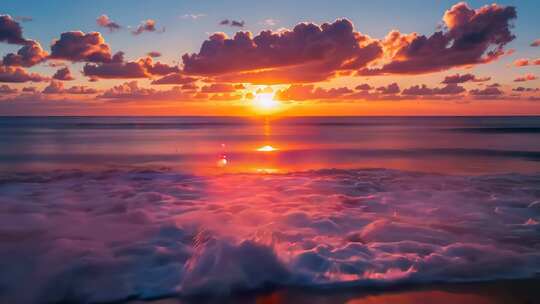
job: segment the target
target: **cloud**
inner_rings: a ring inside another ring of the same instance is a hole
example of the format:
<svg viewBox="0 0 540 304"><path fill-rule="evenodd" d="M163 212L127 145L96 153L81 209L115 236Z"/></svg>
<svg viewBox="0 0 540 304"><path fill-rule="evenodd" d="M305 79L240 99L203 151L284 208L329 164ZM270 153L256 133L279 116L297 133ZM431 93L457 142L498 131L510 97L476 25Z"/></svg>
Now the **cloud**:
<svg viewBox="0 0 540 304"><path fill-rule="evenodd" d="M465 88L454 83L450 83L443 87L439 88L428 88L425 84L412 86L403 90L402 95L421 96L445 95L455 95L460 94L466 91Z"/></svg>
<svg viewBox="0 0 540 304"><path fill-rule="evenodd" d="M264 20L260 23L263 25L268 26L274 26L278 24L279 22L279 20L271 18L268 18Z"/></svg>
<svg viewBox="0 0 540 304"><path fill-rule="evenodd" d="M516 67L520 67L534 65L540 65L540 58L538 58L533 60L526 58L522 58L515 60L513 63Z"/></svg>
<svg viewBox="0 0 540 304"><path fill-rule="evenodd" d="M343 87L326 89L312 85L306 85L296 84L290 86L286 89L276 92L276 98L283 101L292 100L299 101L310 100L333 99L338 99L343 97L348 94L352 93L354 91L346 87Z"/></svg>
<svg viewBox="0 0 540 304"><path fill-rule="evenodd" d="M33 18L30 16L16 16L13 18L17 21L25 23L23 22L29 22L33 21Z"/></svg>
<svg viewBox="0 0 540 304"><path fill-rule="evenodd" d="M225 93L234 92L236 91L238 87L234 86L236 85L221 83L212 83L214 84L207 85L202 87L201 90L202 93Z"/></svg>
<svg viewBox="0 0 540 304"><path fill-rule="evenodd" d="M84 33L80 31L73 31L69 32L61 33L60 39L54 41L51 47L50 59L59 59L77 62L92 62L97 63L110 62L112 58L111 49L99 32Z"/></svg>
<svg viewBox="0 0 540 304"><path fill-rule="evenodd" d="M198 79L194 77L188 77L183 75L179 73L173 73L153 81L152 82L153 85L168 85L172 84L177 85L186 84L194 82Z"/></svg>
<svg viewBox="0 0 540 304"><path fill-rule="evenodd" d="M1 85L0 88L0 94L3 95L8 94L12 94L17 93L18 90L15 88L11 88L10 86L6 85Z"/></svg>
<svg viewBox="0 0 540 304"><path fill-rule="evenodd" d="M355 87L356 90L361 91L368 91L374 89L374 87L366 83L362 83L364 84L360 84Z"/></svg>
<svg viewBox="0 0 540 304"><path fill-rule="evenodd" d="M114 32L119 30L123 27L110 19L107 15L103 14L96 19L96 22L98 26L103 27L109 30L109 32Z"/></svg>
<svg viewBox="0 0 540 304"><path fill-rule="evenodd" d="M113 88L107 90L102 94L97 97L99 98L109 100L129 101L144 100L188 100L192 98L192 94L190 93L183 92L180 87L174 87L169 90L157 90L150 88L144 88L139 86L137 81L130 81L113 87Z"/></svg>
<svg viewBox="0 0 540 304"><path fill-rule="evenodd" d="M154 58L157 58L162 56L162 54L160 52L156 51L151 51L147 53L147 56Z"/></svg>
<svg viewBox="0 0 540 304"><path fill-rule="evenodd" d="M502 95L505 93L496 87L486 87L488 88L480 89L474 89L469 91L469 94L476 96L497 96Z"/></svg>
<svg viewBox="0 0 540 304"><path fill-rule="evenodd" d="M73 80L76 79L72 76L70 71L68 67L63 67L65 68L58 69L55 73L52 78L56 80L67 81Z"/></svg>
<svg viewBox="0 0 540 304"><path fill-rule="evenodd" d="M491 80L491 77L483 77L479 78L472 74L468 73L466 74L458 74L450 75L446 76L442 82L442 83L447 84L457 84L469 82L483 82Z"/></svg>
<svg viewBox="0 0 540 304"><path fill-rule="evenodd" d="M206 14L185 14L180 17L183 19L189 19L196 20L201 18L207 16Z"/></svg>
<svg viewBox="0 0 540 304"><path fill-rule="evenodd" d="M156 32L158 31L156 27L156 21L152 19L148 19L144 21L133 31L131 32L135 35L139 35L143 33L144 32ZM164 28L160 30L160 32L164 32L165 30Z"/></svg>
<svg viewBox="0 0 540 304"><path fill-rule="evenodd" d="M22 46L17 53L10 53L5 56L2 61L4 65L11 66L15 66L30 67L40 63L46 60L48 56L47 52L44 51L39 43L35 41L29 40L26 45Z"/></svg>
<svg viewBox="0 0 540 304"><path fill-rule="evenodd" d="M62 82L52 80L49 85L47 87L46 86L42 92L44 94L57 94L62 93L64 89L63 84Z"/></svg>
<svg viewBox="0 0 540 304"><path fill-rule="evenodd" d="M17 67L0 65L0 82L14 83L33 82L39 82L48 80L48 78L40 75L36 73L29 73L25 70L23 68Z"/></svg>
<svg viewBox="0 0 540 304"><path fill-rule="evenodd" d="M219 22L220 25L224 25L234 27L238 27L243 28L245 25L245 21L241 20L242 21L237 20L233 20L225 19Z"/></svg>
<svg viewBox="0 0 540 304"><path fill-rule="evenodd" d="M110 62L94 64L88 63L83 67L83 74L86 76L97 79L101 78L112 79L148 78L154 76L161 76L179 72L179 68L176 66L171 66L158 62L154 63L151 57L146 57L139 59L136 61L124 61L124 52L117 52Z"/></svg>
<svg viewBox="0 0 540 304"><path fill-rule="evenodd" d="M382 94L398 94L400 91L400 89L397 83L394 82L386 86L381 86L376 89L377 91L378 92Z"/></svg>
<svg viewBox="0 0 540 304"><path fill-rule="evenodd" d="M263 31L254 37L248 32L237 32L233 38L228 38L226 34L220 33L213 34L202 45L199 53L183 55L184 71L189 74L211 76L216 77L220 80L232 82L246 82L267 84L278 83L316 82L327 79L339 73L351 72L382 56L382 48L379 43L366 36L354 31L352 23L346 19L339 19L332 23L325 23L320 26L312 23L300 23L291 30L283 30L275 32L269 30Z"/></svg>
<svg viewBox="0 0 540 304"><path fill-rule="evenodd" d="M365 75L398 74L420 74L441 71L456 67L487 63L497 59L504 54L504 47L516 37L511 32L511 22L517 17L515 8L511 6L502 6L495 4L485 6L475 10L470 8L466 3L461 2L455 5L449 10L445 12L443 19L445 29L436 32L429 37L415 33L407 35L393 33L393 41L399 42L393 45L390 61L379 68L370 68L362 69L358 74Z"/></svg>
<svg viewBox="0 0 540 304"><path fill-rule="evenodd" d="M44 94L67 94L82 95L86 95L95 94L99 92L95 89L84 86L72 86L69 88L64 88L64 84L62 82L58 81L52 80L48 86L44 88L45 89L41 92Z"/></svg>
<svg viewBox="0 0 540 304"><path fill-rule="evenodd" d="M520 76L514 79L514 82L523 82L530 81L538 79L537 76L536 76L532 74L526 74L522 76Z"/></svg>
<svg viewBox="0 0 540 304"><path fill-rule="evenodd" d="M4 42L10 44L15 44L24 45L30 41L26 39L23 36L22 28L18 22L14 20L11 16L7 15L0 15L0 42Z"/></svg>
<svg viewBox="0 0 540 304"><path fill-rule="evenodd" d="M99 92L96 89L87 87L85 86L80 85L78 86L72 86L64 91L65 93L70 94L95 94Z"/></svg>
<svg viewBox="0 0 540 304"><path fill-rule="evenodd" d="M527 88L520 86L519 87L513 88L512 91L517 92L536 92L540 90L539 88Z"/></svg>
<svg viewBox="0 0 540 304"><path fill-rule="evenodd" d="M536 47L540 46L540 39L537 39L531 43L530 46L532 47Z"/></svg>

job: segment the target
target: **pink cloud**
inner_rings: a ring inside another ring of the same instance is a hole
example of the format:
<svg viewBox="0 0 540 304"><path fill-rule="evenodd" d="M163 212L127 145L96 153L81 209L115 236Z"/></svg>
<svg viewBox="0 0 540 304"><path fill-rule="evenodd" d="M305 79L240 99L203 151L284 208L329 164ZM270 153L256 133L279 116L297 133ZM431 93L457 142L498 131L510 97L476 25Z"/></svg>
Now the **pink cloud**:
<svg viewBox="0 0 540 304"><path fill-rule="evenodd" d="M35 41L29 40L26 45L20 48L17 53L10 53L3 57L3 65L14 66L31 67L44 61L47 59L48 53L44 51L39 43Z"/></svg>
<svg viewBox="0 0 540 304"><path fill-rule="evenodd" d="M111 32L113 32L121 29L123 27L110 19L107 15L103 14L96 19L96 24L97 22L98 26L106 28Z"/></svg>
<svg viewBox="0 0 540 304"><path fill-rule="evenodd" d="M156 21L152 19L148 19L144 21L133 31L131 32L135 35L139 35L143 33L144 32L156 32L157 30L156 25ZM161 32L165 31L164 27L161 31Z"/></svg>
<svg viewBox="0 0 540 304"><path fill-rule="evenodd" d="M94 62L97 63L110 62L112 59L111 49L99 32L84 33L80 31L73 31L69 32L61 33L60 39L54 41L51 47L50 59L60 59L72 61Z"/></svg>
<svg viewBox="0 0 540 304"><path fill-rule="evenodd" d="M468 73L466 74L458 74L450 75L446 76L442 82L442 83L447 84L456 84L468 82L483 82L491 80L491 77L480 77L480 78L472 74Z"/></svg>
<svg viewBox="0 0 540 304"><path fill-rule="evenodd" d="M8 94L12 94L17 93L18 90L15 88L11 88L10 86L6 85L1 85L0 88L0 94L3 95Z"/></svg>
<svg viewBox="0 0 540 304"><path fill-rule="evenodd" d="M48 78L40 75L36 73L29 73L24 69L19 67L5 66L0 64L0 82L16 83L31 82L39 82L48 80Z"/></svg>
<svg viewBox="0 0 540 304"><path fill-rule="evenodd" d="M56 71L52 78L56 80L67 81L73 80L76 79L72 76L70 71L68 67L64 67Z"/></svg>
<svg viewBox="0 0 540 304"><path fill-rule="evenodd" d="M197 80L197 78L193 77L188 77L183 75L179 73L173 73L153 81L152 84L155 85L168 85L173 84L178 85L191 83Z"/></svg>
<svg viewBox="0 0 540 304"><path fill-rule="evenodd" d="M265 83L315 82L335 76L339 72L351 72L382 56L382 48L378 42L355 31L351 22L346 19L339 19L332 23L325 23L320 26L312 23L300 23L291 30L284 30L277 32L263 31L254 37L248 32L237 32L233 38L229 38L223 33L216 33L203 43L199 52L192 54L186 54L182 57L186 73L198 75L220 76L219 80L225 80L233 82L242 79L246 82Z"/></svg>
<svg viewBox="0 0 540 304"><path fill-rule="evenodd" d="M405 95L422 96L445 95L456 95L467 91L462 87L454 83L450 83L443 87L439 88L430 88L425 85L415 85L403 90L402 94Z"/></svg>
<svg viewBox="0 0 540 304"><path fill-rule="evenodd" d="M530 81L538 79L538 77L532 74L526 74L522 76L520 76L514 79L514 82L523 82Z"/></svg>
<svg viewBox="0 0 540 304"><path fill-rule="evenodd" d="M155 75L160 76L176 73L180 71L177 66L171 66L158 62L153 62L151 57L142 58L136 61L125 61L123 52L117 52L110 62L94 64L90 63L86 64L83 69L83 74L86 76L97 79L101 78L110 79L119 79L148 78Z"/></svg>
<svg viewBox="0 0 540 304"><path fill-rule="evenodd" d="M444 14L443 20L446 28L429 36L413 34L409 35L393 35L401 39L394 38L397 42L393 47L393 52L391 56L391 61L378 68L367 68L360 71L362 75L400 74L418 74L441 71L455 67L485 63L495 60L504 54L504 47L516 37L511 32L511 21L516 18L516 8L509 6L505 7L495 4L484 6L476 10L472 9L465 3L461 2L455 5Z"/></svg>

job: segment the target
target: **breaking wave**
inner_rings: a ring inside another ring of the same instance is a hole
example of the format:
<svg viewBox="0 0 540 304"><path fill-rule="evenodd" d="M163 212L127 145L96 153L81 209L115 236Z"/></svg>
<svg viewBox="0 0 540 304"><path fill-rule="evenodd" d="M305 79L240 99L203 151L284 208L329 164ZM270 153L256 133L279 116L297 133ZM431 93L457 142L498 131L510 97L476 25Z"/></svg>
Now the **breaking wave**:
<svg viewBox="0 0 540 304"><path fill-rule="evenodd" d="M0 303L56 302L102 302L202 294L229 294L237 291L254 290L271 286L325 286L468 281L535 277L540 271L540 175L511 174L475 176L458 176L379 169L361 170L324 170L282 174L230 174L215 176L192 176L165 169L117 169L101 171L58 171L49 173L1 174L0 186Z"/></svg>

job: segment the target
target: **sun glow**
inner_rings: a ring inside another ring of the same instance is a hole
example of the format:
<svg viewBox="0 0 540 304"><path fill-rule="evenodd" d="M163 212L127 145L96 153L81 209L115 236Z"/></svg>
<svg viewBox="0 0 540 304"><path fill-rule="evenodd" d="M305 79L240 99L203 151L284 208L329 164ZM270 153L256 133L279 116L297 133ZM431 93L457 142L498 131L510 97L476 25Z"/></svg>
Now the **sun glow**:
<svg viewBox="0 0 540 304"><path fill-rule="evenodd" d="M267 113L270 112L276 111L279 107L280 103L274 99L274 94L272 93L259 93L255 95L255 98L253 102L254 107L259 111Z"/></svg>
<svg viewBox="0 0 540 304"><path fill-rule="evenodd" d="M257 151L262 152L272 152L278 150L278 149L269 145L265 145L265 146L260 147L256 149Z"/></svg>

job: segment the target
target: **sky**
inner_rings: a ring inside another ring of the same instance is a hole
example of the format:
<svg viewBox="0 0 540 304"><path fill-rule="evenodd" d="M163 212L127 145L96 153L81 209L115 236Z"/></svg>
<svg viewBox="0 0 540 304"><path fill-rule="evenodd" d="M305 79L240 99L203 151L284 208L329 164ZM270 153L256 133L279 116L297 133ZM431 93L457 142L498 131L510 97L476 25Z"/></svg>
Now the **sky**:
<svg viewBox="0 0 540 304"><path fill-rule="evenodd" d="M0 10L0 115L540 115L540 18L536 1L467 1L368 1L309 1L188 1L174 0L134 1L119 0L113 1L27 1L3 0Z"/></svg>

